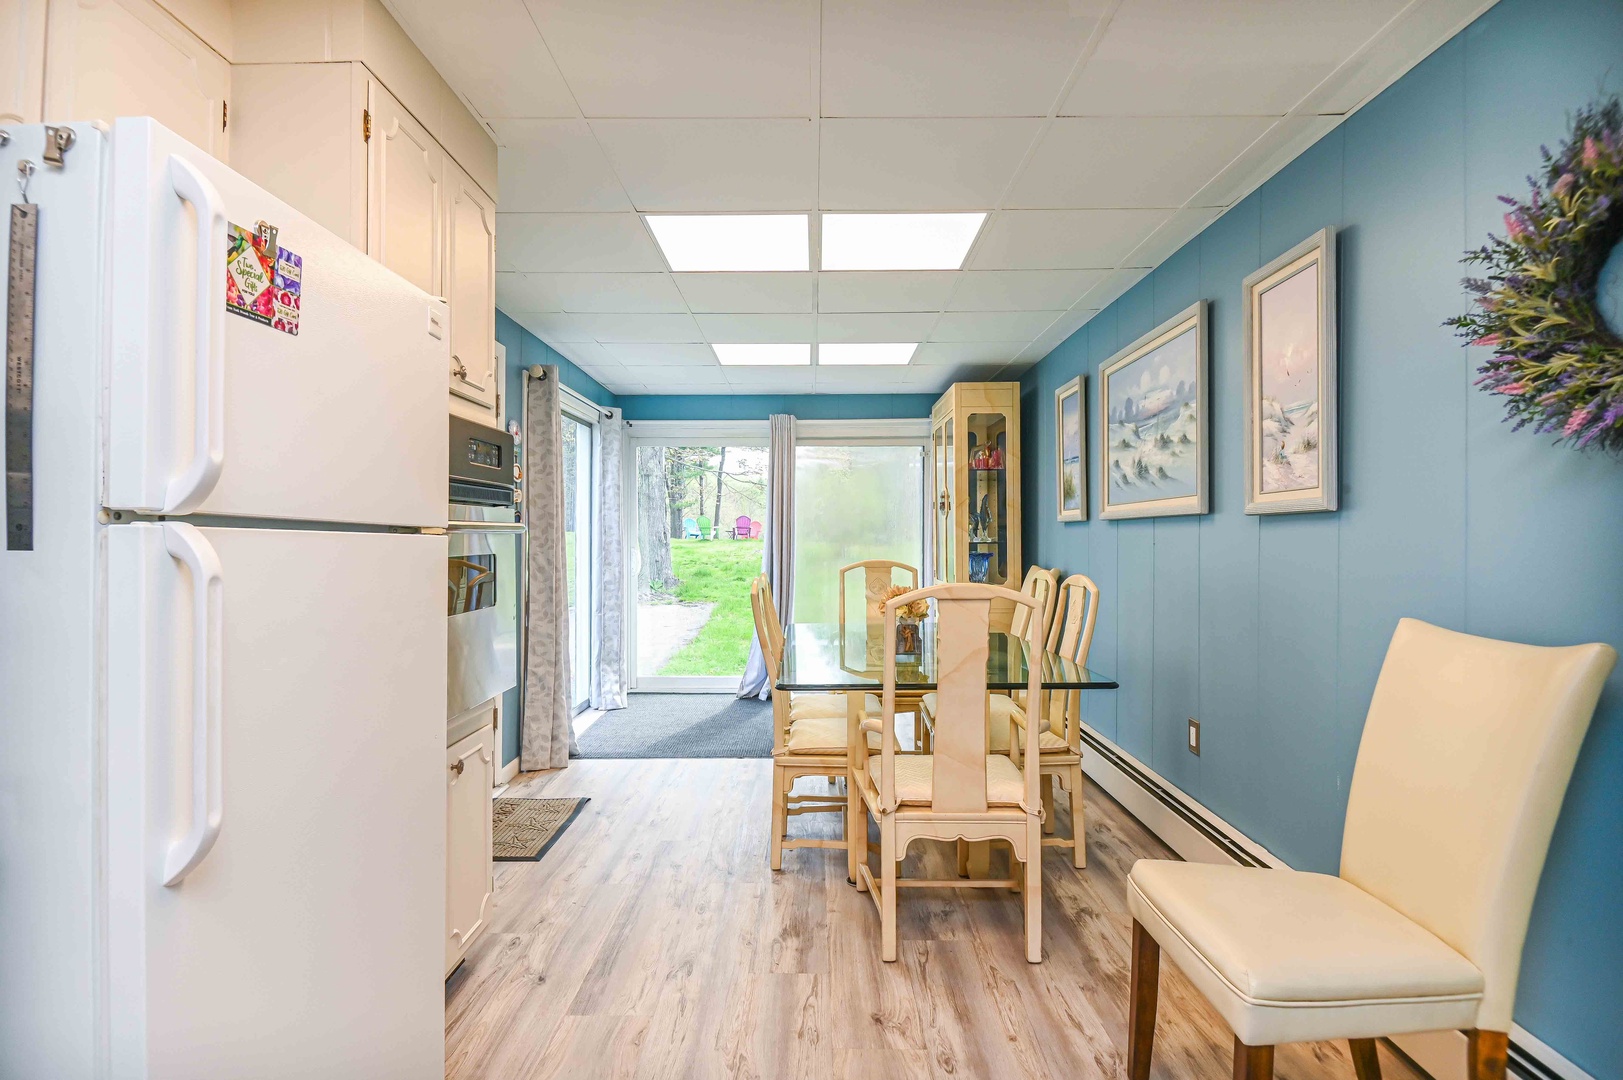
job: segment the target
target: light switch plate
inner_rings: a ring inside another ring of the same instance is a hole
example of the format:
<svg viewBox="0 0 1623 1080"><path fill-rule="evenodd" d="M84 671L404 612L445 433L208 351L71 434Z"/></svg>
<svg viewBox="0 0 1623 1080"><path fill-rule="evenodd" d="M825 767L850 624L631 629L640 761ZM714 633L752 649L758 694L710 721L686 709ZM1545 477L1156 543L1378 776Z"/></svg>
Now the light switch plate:
<svg viewBox="0 0 1623 1080"><path fill-rule="evenodd" d="M1200 756L1200 723L1193 718L1188 718L1188 750L1196 756Z"/></svg>

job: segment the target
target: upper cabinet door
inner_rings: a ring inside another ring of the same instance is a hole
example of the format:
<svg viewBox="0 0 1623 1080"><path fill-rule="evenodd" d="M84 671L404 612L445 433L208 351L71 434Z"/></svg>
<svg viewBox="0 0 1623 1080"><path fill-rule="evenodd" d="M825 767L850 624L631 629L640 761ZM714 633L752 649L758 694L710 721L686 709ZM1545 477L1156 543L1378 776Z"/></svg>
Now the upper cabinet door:
<svg viewBox="0 0 1623 1080"><path fill-rule="evenodd" d="M367 253L429 294L443 295L441 238L445 153L428 133L375 78L369 84L368 226Z"/></svg>
<svg viewBox="0 0 1623 1080"><path fill-rule="evenodd" d="M451 321L450 391L494 412L497 406L498 376L495 349L495 205L461 168L447 158L445 172L448 195L446 279Z"/></svg>
<svg viewBox="0 0 1623 1080"><path fill-rule="evenodd" d="M11 0L0 4L0 41L13 43L0 52L0 123L29 124L40 122L43 87L46 17L46 0Z"/></svg>
<svg viewBox="0 0 1623 1080"><path fill-rule="evenodd" d="M47 36L43 119L49 121L111 120L121 116L149 116L221 161L228 161L226 124L231 72L229 63L151 0L50 0Z"/></svg>

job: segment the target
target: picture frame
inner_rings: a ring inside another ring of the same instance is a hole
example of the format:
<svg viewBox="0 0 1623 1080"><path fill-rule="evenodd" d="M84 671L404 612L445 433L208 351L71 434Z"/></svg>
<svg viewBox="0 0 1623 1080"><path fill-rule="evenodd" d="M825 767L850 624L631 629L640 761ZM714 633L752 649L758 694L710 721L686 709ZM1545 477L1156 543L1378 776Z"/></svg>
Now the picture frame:
<svg viewBox="0 0 1623 1080"><path fill-rule="evenodd" d="M1101 501L1100 517L1107 520L1202 514L1209 512L1208 343L1208 303L1203 298L1142 336L1101 365L1098 377L1098 427L1100 442L1097 482Z"/></svg>
<svg viewBox="0 0 1623 1080"><path fill-rule="evenodd" d="M1062 522L1078 522L1088 520L1087 445L1087 415L1085 395L1086 376L1079 375L1057 389L1054 394L1056 463L1056 497L1057 519Z"/></svg>
<svg viewBox="0 0 1623 1080"><path fill-rule="evenodd" d="M1244 407L1246 482L1245 513L1252 515L1334 511L1338 508L1337 348L1336 329L1336 230L1327 226L1246 277L1242 287L1242 320L1246 377Z"/></svg>

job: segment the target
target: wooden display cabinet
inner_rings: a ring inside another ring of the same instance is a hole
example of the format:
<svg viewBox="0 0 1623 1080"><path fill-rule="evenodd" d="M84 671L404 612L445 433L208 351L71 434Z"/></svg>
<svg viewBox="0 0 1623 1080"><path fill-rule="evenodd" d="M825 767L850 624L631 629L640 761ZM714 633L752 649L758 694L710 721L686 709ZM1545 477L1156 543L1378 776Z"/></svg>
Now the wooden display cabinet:
<svg viewBox="0 0 1623 1080"><path fill-rule="evenodd" d="M931 419L934 490L936 580L942 582L979 581L1018 589L1022 578L1020 411L1018 383L960 383L950 386L933 407Z"/></svg>

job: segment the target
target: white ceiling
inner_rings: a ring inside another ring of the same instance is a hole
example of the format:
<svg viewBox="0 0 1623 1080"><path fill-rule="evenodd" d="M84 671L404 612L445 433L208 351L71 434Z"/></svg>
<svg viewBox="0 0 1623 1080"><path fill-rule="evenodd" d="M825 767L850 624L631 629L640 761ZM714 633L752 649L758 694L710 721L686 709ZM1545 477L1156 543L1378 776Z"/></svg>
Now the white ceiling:
<svg viewBox="0 0 1623 1080"><path fill-rule="evenodd" d="M936 392L955 379L1012 375L1035 362L1231 205L1486 8L1493 0L610 0L385 0L412 38L491 131L499 146L498 306L617 393ZM818 211L990 211L961 271L671 273L640 212L812 212L812 266L817 266ZM710 343L922 341L907 367L722 368Z"/></svg>

